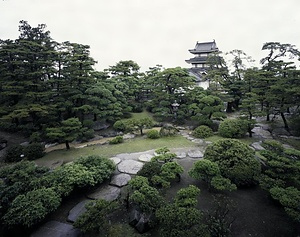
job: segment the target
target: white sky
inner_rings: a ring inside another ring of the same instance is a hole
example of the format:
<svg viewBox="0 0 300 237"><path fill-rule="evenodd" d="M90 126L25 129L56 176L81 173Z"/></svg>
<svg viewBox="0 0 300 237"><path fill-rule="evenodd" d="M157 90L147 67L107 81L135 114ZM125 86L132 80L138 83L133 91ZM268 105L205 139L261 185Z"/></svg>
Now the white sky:
<svg viewBox="0 0 300 237"><path fill-rule="evenodd" d="M234 49L241 49L258 62L265 54L261 49L263 43L274 41L293 44L300 49L300 0L166 0L35 0L0 0L0 39L16 39L19 35L18 28L20 20L26 20L30 25L35 27L39 24L45 23L53 39L59 42L68 41L91 46L91 56L98 61L97 69L101 70L115 64L121 60L133 60L141 66L143 71L157 64L161 64L165 67L190 67L184 60L191 57L187 49L193 49L197 41L202 42L215 40L220 50L224 52L228 52Z"/></svg>

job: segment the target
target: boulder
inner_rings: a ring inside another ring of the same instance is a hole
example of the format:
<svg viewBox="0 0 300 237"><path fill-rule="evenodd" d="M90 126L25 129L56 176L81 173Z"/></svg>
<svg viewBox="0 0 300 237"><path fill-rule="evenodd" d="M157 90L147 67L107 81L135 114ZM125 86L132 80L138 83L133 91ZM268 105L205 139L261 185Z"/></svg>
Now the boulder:
<svg viewBox="0 0 300 237"><path fill-rule="evenodd" d="M75 228L70 224L67 224L56 221L49 221L36 230L35 232L31 234L31 237L77 237L82 236L80 230Z"/></svg>
<svg viewBox="0 0 300 237"><path fill-rule="evenodd" d="M263 142L255 142L250 145L252 147L257 151L265 150L265 148L261 146L261 143Z"/></svg>
<svg viewBox="0 0 300 237"><path fill-rule="evenodd" d="M138 161L132 160L125 160L120 163L119 162L118 167L117 165L119 171L123 173L132 174L137 174L138 171L143 167L143 163Z"/></svg>
<svg viewBox="0 0 300 237"><path fill-rule="evenodd" d="M188 156L192 158L202 158L203 157L203 153L199 150L192 150L188 151Z"/></svg>
<svg viewBox="0 0 300 237"><path fill-rule="evenodd" d="M187 155L186 152L182 152L178 151L180 152L175 152L175 153L177 157L177 158L181 159L182 158L186 158Z"/></svg>
<svg viewBox="0 0 300 237"><path fill-rule="evenodd" d="M89 200L85 200L79 203L69 211L69 214L67 218L67 221L71 222L75 222L79 216L85 212L86 212L86 210L85 205L89 202L91 201Z"/></svg>
<svg viewBox="0 0 300 237"><path fill-rule="evenodd" d="M88 198L93 199L103 199L107 201L113 201L117 199L120 195L120 188L114 186L108 185L107 186L103 186L97 189L92 193L87 195Z"/></svg>
<svg viewBox="0 0 300 237"><path fill-rule="evenodd" d="M118 174L114 176L113 177L110 183L112 185L114 185L118 187L122 187L128 184L128 183L131 179L131 176L128 174Z"/></svg>
<svg viewBox="0 0 300 237"><path fill-rule="evenodd" d="M100 121L95 121L97 122L94 122L93 126L93 130L97 131L106 129L110 126L109 125L105 123Z"/></svg>
<svg viewBox="0 0 300 237"><path fill-rule="evenodd" d="M147 154L144 154L140 155L140 157L138 159L143 162L147 162L151 161L151 160L153 156L154 155Z"/></svg>
<svg viewBox="0 0 300 237"><path fill-rule="evenodd" d="M113 157L109 159L113 161L115 165L118 165L121 161L121 159L116 157Z"/></svg>
<svg viewBox="0 0 300 237"><path fill-rule="evenodd" d="M134 227L135 227L138 222L139 222L141 215L141 214L138 210L134 209L130 212L129 217L129 224Z"/></svg>

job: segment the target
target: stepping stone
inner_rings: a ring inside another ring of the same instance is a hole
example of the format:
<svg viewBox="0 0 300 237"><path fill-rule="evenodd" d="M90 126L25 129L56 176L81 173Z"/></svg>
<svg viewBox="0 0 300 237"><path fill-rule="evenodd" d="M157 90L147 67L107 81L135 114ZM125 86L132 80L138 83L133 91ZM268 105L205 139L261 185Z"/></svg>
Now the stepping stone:
<svg viewBox="0 0 300 237"><path fill-rule="evenodd" d="M121 161L121 159L116 157L113 157L109 159L113 161L115 165L118 165Z"/></svg>
<svg viewBox="0 0 300 237"><path fill-rule="evenodd" d="M70 224L67 224L56 221L51 221L46 223L39 228L32 234L31 233L31 237L77 237L82 236L80 230L75 228Z"/></svg>
<svg viewBox="0 0 300 237"><path fill-rule="evenodd" d="M175 152L175 153L177 157L177 158L181 159L182 158L186 158L187 155L186 152Z"/></svg>
<svg viewBox="0 0 300 237"><path fill-rule="evenodd" d="M85 200L79 203L69 211L69 214L67 218L67 221L71 222L75 222L79 216L85 212L86 212L86 210L85 205L89 202L91 201L89 200Z"/></svg>
<svg viewBox="0 0 300 237"><path fill-rule="evenodd" d="M138 161L132 160L125 160L118 164L118 170L123 173L132 174L137 174L138 171L143 167L143 163Z"/></svg>
<svg viewBox="0 0 300 237"><path fill-rule="evenodd" d="M120 188L114 186L106 185L108 186L101 187L97 189L96 190L96 191L92 193L87 195L88 198L93 199L103 199L107 201L113 201L117 199L120 195Z"/></svg>
<svg viewBox="0 0 300 237"><path fill-rule="evenodd" d="M128 174L120 174L113 176L113 177L110 183L112 185L114 185L120 187L122 187L128 184L128 183L131 179L131 176Z"/></svg>
<svg viewBox="0 0 300 237"><path fill-rule="evenodd" d="M252 147L256 150L258 151L265 150L265 148L261 146L261 142L255 142L251 144L251 148Z"/></svg>
<svg viewBox="0 0 300 237"><path fill-rule="evenodd" d="M192 150L188 151L188 156L192 158L202 158L203 157L203 153L199 150Z"/></svg>
<svg viewBox="0 0 300 237"><path fill-rule="evenodd" d="M63 160L59 160L55 162L51 164L50 170L51 169L53 170L63 165Z"/></svg>
<svg viewBox="0 0 300 237"><path fill-rule="evenodd" d="M148 162L152 160L150 159L154 156L153 155L147 154L143 154L137 159L143 162Z"/></svg>
<svg viewBox="0 0 300 237"><path fill-rule="evenodd" d="M204 141L201 139L192 139L194 140L190 140L193 142L199 144L204 144Z"/></svg>
<svg viewBox="0 0 300 237"><path fill-rule="evenodd" d="M135 135L133 134L127 134L123 135L123 137L124 141L126 139L131 139L135 138Z"/></svg>

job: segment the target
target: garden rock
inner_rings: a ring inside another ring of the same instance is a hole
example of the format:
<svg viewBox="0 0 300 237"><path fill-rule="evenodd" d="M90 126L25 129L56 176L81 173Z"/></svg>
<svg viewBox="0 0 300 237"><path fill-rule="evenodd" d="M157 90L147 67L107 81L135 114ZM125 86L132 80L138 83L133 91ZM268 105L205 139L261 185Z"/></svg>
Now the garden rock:
<svg viewBox="0 0 300 237"><path fill-rule="evenodd" d="M114 185L120 187L122 187L128 184L128 183L131 179L131 176L128 174L120 174L113 176L113 177L110 183L112 185Z"/></svg>
<svg viewBox="0 0 300 237"><path fill-rule="evenodd" d="M135 135L133 134L127 134L123 135L123 137L124 141L126 139L131 139L135 138Z"/></svg>
<svg viewBox="0 0 300 237"><path fill-rule="evenodd" d="M71 224L67 224L56 221L50 221L43 225L36 231L32 234L31 233L31 237L77 237L81 236L81 233L79 229L74 228Z"/></svg>
<svg viewBox="0 0 300 237"><path fill-rule="evenodd" d="M141 214L138 210L134 209L130 212L129 217L129 224L134 227L135 227L138 222L139 222L141 215Z"/></svg>
<svg viewBox="0 0 300 237"><path fill-rule="evenodd" d="M109 159L113 161L115 165L118 165L121 161L121 159L116 157L113 157Z"/></svg>
<svg viewBox="0 0 300 237"><path fill-rule="evenodd" d="M71 222L75 222L79 216L85 212L86 212L86 210L85 205L89 202L91 201L89 200L85 200L79 203L69 211L69 214L67 218L67 221Z"/></svg>
<svg viewBox="0 0 300 237"><path fill-rule="evenodd" d="M256 137L266 139L272 139L272 136L270 132L261 128L262 127L256 127L252 129L253 135L253 137Z"/></svg>
<svg viewBox="0 0 300 237"><path fill-rule="evenodd" d="M95 192L94 192L86 196L89 198L92 199L103 199L107 201L113 201L117 199L120 195L120 188L108 185L106 186L98 188Z"/></svg>
<svg viewBox="0 0 300 237"><path fill-rule="evenodd" d="M265 150L265 148L261 146L261 142L255 142L251 144L251 148L252 147L257 151Z"/></svg>
<svg viewBox="0 0 300 237"><path fill-rule="evenodd" d="M186 158L187 155L186 152L175 152L175 153L177 157L177 158L181 159L182 158Z"/></svg>
<svg viewBox="0 0 300 237"><path fill-rule="evenodd" d="M143 163L138 161L132 160L125 160L118 164L118 170L123 173L132 174L137 174L138 171L143 167Z"/></svg>
<svg viewBox="0 0 300 237"><path fill-rule="evenodd" d="M150 228L149 224L150 220L150 217L145 216L145 214L142 214L141 217L138 222L135 226L135 228L138 232L142 234L143 233L147 232Z"/></svg>
<svg viewBox="0 0 300 237"><path fill-rule="evenodd" d="M154 155L147 154L143 154L138 158L140 161L147 162L151 161L151 160L153 156Z"/></svg>
<svg viewBox="0 0 300 237"><path fill-rule="evenodd" d="M204 140L200 139L195 139L191 140L191 141L197 144L204 144Z"/></svg>
<svg viewBox="0 0 300 237"><path fill-rule="evenodd" d="M93 126L93 130L97 131L106 129L110 126L109 125L104 123L100 121L96 121Z"/></svg>
<svg viewBox="0 0 300 237"><path fill-rule="evenodd" d="M54 170L55 169L63 165L63 160L59 160L57 161L52 163L50 169Z"/></svg>
<svg viewBox="0 0 300 237"><path fill-rule="evenodd" d="M202 158L203 157L203 153L199 150L192 150L188 151L188 156L192 158Z"/></svg>

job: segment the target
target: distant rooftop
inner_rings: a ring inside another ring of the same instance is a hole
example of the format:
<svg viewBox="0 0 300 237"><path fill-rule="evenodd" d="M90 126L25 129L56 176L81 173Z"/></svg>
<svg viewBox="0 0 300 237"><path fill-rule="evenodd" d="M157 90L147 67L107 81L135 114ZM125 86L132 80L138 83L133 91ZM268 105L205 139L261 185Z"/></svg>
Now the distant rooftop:
<svg viewBox="0 0 300 237"><path fill-rule="evenodd" d="M211 41L213 42L205 42L199 43L198 41L194 49L190 49L189 52L194 53L206 53L218 51L218 48L215 42L216 41Z"/></svg>

